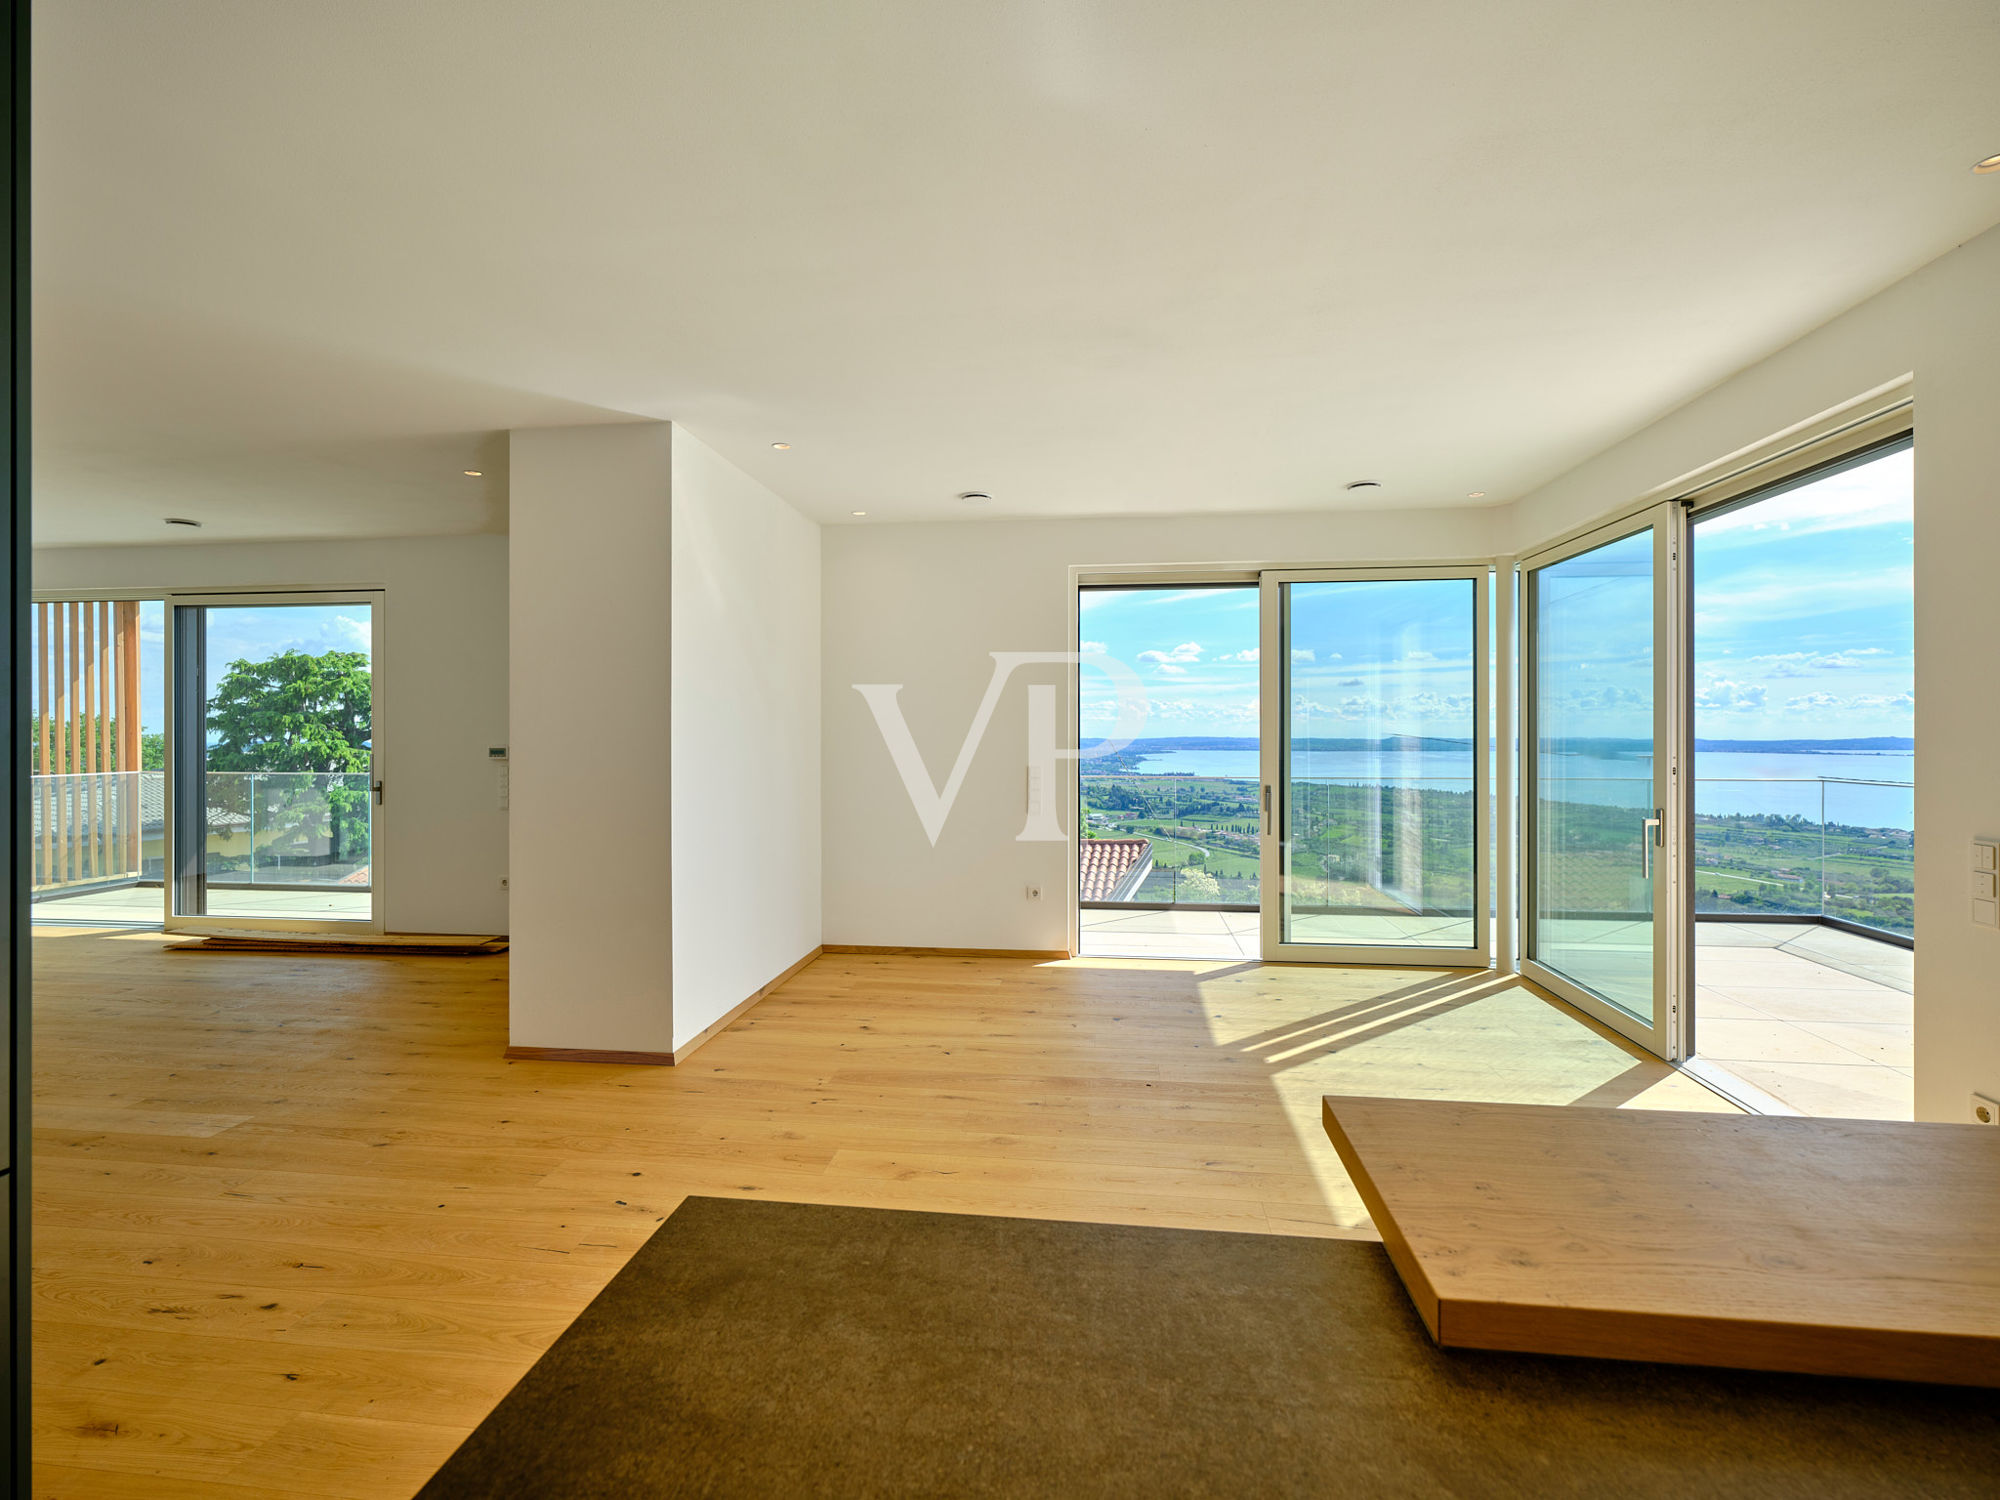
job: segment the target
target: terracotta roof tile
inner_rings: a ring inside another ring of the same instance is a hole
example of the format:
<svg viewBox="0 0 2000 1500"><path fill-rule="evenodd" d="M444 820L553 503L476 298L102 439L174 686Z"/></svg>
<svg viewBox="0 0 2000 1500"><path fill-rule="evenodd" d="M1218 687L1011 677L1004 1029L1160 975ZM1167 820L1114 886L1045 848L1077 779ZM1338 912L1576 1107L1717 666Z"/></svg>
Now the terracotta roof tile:
<svg viewBox="0 0 2000 1500"><path fill-rule="evenodd" d="M1130 899L1138 881L1131 878L1144 866L1150 866L1150 839L1087 839L1079 841L1079 899L1085 902Z"/></svg>

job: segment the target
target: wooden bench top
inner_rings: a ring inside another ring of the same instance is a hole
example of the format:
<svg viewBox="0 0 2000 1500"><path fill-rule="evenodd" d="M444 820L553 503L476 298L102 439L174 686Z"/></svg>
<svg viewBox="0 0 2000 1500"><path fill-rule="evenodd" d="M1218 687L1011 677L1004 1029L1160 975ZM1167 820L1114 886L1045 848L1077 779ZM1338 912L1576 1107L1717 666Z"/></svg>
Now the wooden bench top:
<svg viewBox="0 0 2000 1500"><path fill-rule="evenodd" d="M2000 1130L1973 1126L1327 1096L1323 1121L1427 1327L1442 1345L2000 1386Z"/></svg>

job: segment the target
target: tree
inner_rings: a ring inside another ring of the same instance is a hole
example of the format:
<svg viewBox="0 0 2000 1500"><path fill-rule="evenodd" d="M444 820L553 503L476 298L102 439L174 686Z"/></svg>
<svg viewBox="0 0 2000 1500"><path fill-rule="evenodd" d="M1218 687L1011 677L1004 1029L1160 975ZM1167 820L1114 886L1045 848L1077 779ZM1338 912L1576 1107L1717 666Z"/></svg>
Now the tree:
<svg viewBox="0 0 2000 1500"><path fill-rule="evenodd" d="M372 683L364 653L332 651L316 656L288 650L259 662L233 660L207 705L207 769L211 772L309 773L273 778L256 791L255 824L278 835L271 843L284 863L286 842L308 851L324 836L326 854L301 853L308 862L342 862L348 827L367 824L367 774L372 768ZM233 787L210 780L208 800L212 810L251 814L249 776Z"/></svg>
<svg viewBox="0 0 2000 1500"><path fill-rule="evenodd" d="M1182 867L1178 877L1176 899L1198 902L1213 902L1219 900L1220 886L1216 878L1198 867Z"/></svg>
<svg viewBox="0 0 2000 1500"><path fill-rule="evenodd" d="M220 771L367 772L371 766L372 686L366 654L333 650L318 656L287 650L260 662L233 661L208 704L207 726L212 737L207 754L208 770Z"/></svg>

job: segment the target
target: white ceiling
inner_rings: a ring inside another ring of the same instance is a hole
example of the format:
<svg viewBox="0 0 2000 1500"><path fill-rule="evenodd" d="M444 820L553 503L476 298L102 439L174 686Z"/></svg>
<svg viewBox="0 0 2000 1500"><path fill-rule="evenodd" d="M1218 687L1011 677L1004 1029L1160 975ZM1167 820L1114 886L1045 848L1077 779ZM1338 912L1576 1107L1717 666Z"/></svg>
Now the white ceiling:
<svg viewBox="0 0 2000 1500"><path fill-rule="evenodd" d="M2000 180L1967 170L2000 146L2000 7L1987 0L1512 0L1234 0L875 0L423 0L68 0L39 7L36 116L38 523L44 542L163 540L162 515L196 515L216 537L421 534L505 528L504 428L644 415L680 421L817 519L1132 514L1507 501L1999 220ZM952 498L974 487L997 497L977 513ZM1363 477L1386 487L1361 503L1341 486Z"/></svg>

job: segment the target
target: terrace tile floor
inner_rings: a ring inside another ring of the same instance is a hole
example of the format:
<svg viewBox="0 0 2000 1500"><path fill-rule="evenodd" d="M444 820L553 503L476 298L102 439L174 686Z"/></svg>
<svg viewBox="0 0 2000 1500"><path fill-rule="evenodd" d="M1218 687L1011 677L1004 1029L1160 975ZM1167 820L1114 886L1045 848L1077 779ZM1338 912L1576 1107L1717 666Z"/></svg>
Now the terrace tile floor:
<svg viewBox="0 0 2000 1500"><path fill-rule="evenodd" d="M1696 925L1696 1040L1698 1057L1711 1069L1749 1086L1736 1096L1771 1110L1814 1116L1913 1119L1913 956L1909 949L1814 924L1703 922ZM1258 959L1260 951L1257 913L1087 910L1080 912L1079 950L1083 957ZM1621 936L1636 942L1639 928L1620 934L1607 925L1584 948L1596 948L1610 969L1618 967Z"/></svg>
<svg viewBox="0 0 2000 1500"><path fill-rule="evenodd" d="M365 921L370 917L372 894L366 890L331 888L321 891L273 890L210 890L210 916L225 917L333 918ZM163 893L159 886L130 886L34 902L32 921L115 925L160 925L163 913Z"/></svg>

